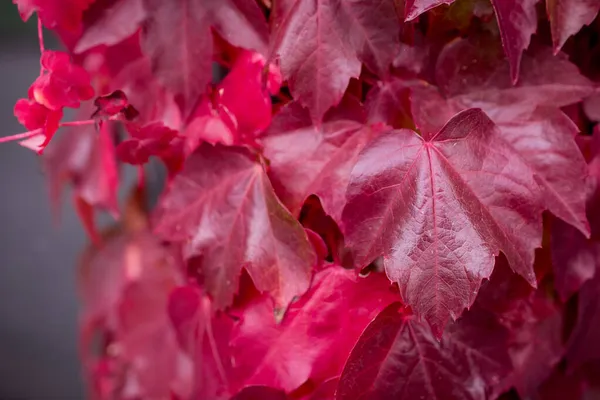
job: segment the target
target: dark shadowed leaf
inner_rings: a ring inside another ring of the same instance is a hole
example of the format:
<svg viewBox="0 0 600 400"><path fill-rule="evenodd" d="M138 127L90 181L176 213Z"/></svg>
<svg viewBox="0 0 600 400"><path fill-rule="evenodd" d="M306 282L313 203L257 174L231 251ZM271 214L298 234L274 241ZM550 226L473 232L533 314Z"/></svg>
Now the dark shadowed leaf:
<svg viewBox="0 0 600 400"><path fill-rule="evenodd" d="M481 311L469 312L451 326L439 342L426 325L417 321L415 317L404 313L397 303L386 307L366 329L352 351L342 373L336 395L338 400L417 399L460 400L466 399L473 400L487 398L492 392L493 387L510 371L511 366L506 349L507 333L495 320L492 314Z"/></svg>

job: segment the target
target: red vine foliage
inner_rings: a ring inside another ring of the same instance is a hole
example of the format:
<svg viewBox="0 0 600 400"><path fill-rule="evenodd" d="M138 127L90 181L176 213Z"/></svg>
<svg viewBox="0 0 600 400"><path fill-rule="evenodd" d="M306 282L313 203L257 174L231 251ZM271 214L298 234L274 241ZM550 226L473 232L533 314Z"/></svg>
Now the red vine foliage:
<svg viewBox="0 0 600 400"><path fill-rule="evenodd" d="M79 279L82 297L81 354L91 398L104 399L507 399L578 399L600 388L600 100L600 0L30 0L13 0L25 21L37 12L41 53L40 74L13 111L28 132L0 139L1 143L14 140L43 156L55 203L65 182L72 186L74 204L93 242L82 261ZM166 186L155 208L147 210L145 170L152 159L160 159L168 171ZM126 205L117 201L121 163L136 165L140 181ZM64 52L44 49L43 27L62 38ZM95 228L95 212L108 211L119 221L107 231ZM63 122L63 109L77 107L79 120ZM215 65L226 73L214 80Z"/></svg>

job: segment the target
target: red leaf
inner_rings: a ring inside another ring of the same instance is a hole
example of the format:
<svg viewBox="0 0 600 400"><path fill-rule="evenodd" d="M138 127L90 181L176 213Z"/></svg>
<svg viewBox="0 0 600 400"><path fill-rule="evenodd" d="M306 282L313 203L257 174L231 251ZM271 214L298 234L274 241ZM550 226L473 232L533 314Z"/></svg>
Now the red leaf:
<svg viewBox="0 0 600 400"><path fill-rule="evenodd" d="M400 28L397 21L393 2L389 0L378 0L375 4L371 1L325 0L327 1L299 0L293 6L282 21L278 24L273 45L275 53L279 56L281 69L284 78L288 81L290 89L296 100L309 109L313 120L320 121L329 108L339 103L351 77L359 77L362 62L373 72L379 75L386 75L396 49L399 44L398 36ZM348 29L351 25L356 28Z"/></svg>
<svg viewBox="0 0 600 400"><path fill-rule="evenodd" d="M594 19L600 9L600 1L596 0L546 0L546 9L551 26L554 49L555 53L558 53L568 38L576 33L585 25L589 25Z"/></svg>
<svg viewBox="0 0 600 400"><path fill-rule="evenodd" d="M238 132L253 138L267 128L271 122L271 100L270 95L274 95L279 91L281 84L281 75L278 68L273 65L267 66L265 58L259 53L244 51L236 60L230 72L220 84L217 89L219 103L224 107L236 118Z"/></svg>
<svg viewBox="0 0 600 400"><path fill-rule="evenodd" d="M318 128L313 127L308 112L296 103L291 103L279 112L262 141L265 155L270 162L269 176L277 193L293 214L297 216L307 197L314 193L319 197L327 214L331 215L339 222L345 202L345 191L351 170L359 153L366 144L379 133L378 129L369 127L353 121L345 120L326 122Z"/></svg>
<svg viewBox="0 0 600 400"><path fill-rule="evenodd" d="M29 97L48 108L52 110L58 111L65 107L79 108L80 101L88 100L94 97L94 90L90 83L90 76L85 69L72 63L69 55L63 52L46 50L41 57L41 64L47 73L40 75L32 85L29 90Z"/></svg>
<svg viewBox="0 0 600 400"><path fill-rule="evenodd" d="M232 333L231 346L236 362L235 370L236 380L241 387L251 385L266 385L289 392L296 389L309 379L318 384L339 375L349 352L367 324L385 307L398 299L391 288L389 280L381 274L371 274L366 278L357 278L355 272L336 266L330 266L317 274L311 290L296 303L291 305L280 325L276 323L270 302L263 297L256 300L246 307L237 326Z"/></svg>
<svg viewBox="0 0 600 400"><path fill-rule="evenodd" d="M135 165L141 165L148 162L150 156L166 157L167 158L175 154L172 144L173 140L177 137L178 132L167 127L159 122L155 122L139 127L133 125L129 127L131 138L120 143L117 149L117 154L122 161Z"/></svg>
<svg viewBox="0 0 600 400"><path fill-rule="evenodd" d="M129 104L127 97L121 90L117 90L106 95L100 96L95 99L94 104L97 108L95 112L92 114L92 118L113 117L121 113L126 120L132 120L139 114L135 108Z"/></svg>
<svg viewBox="0 0 600 400"><path fill-rule="evenodd" d="M437 336L441 335L449 318L455 319L473 302L482 280L491 275L495 256L500 250L506 255L513 270L524 276L531 285L537 284L533 268L534 248L541 245L541 218L535 182L518 156L502 138L492 122L479 110L471 109L456 115L439 133L422 138L408 130L393 131L378 138L363 150L352 172L347 193L348 203L343 213L347 244L353 250L358 267L364 266L383 253L387 275L399 284L402 298L419 315L429 322Z"/></svg>
<svg viewBox="0 0 600 400"><path fill-rule="evenodd" d="M279 202L261 165L253 161L250 152L240 148L213 147L204 143L188 160L160 201L155 212L156 232L166 239L173 241L185 241L184 252L187 259L194 257L204 277L207 290L213 297L216 307L222 308L230 304L237 289L237 282L242 268L246 268L259 290L270 292L278 307L286 306L293 298L308 290L311 269L316 261L315 254L303 228Z"/></svg>
<svg viewBox="0 0 600 400"><path fill-rule="evenodd" d="M205 90L212 77L213 39L211 33L211 27L233 45L255 50L264 54L266 50L267 24L254 0L175 0L171 1L153 0L143 0L148 15L144 25L142 42L143 48L152 61L154 72L179 99L179 103L185 116L189 115L199 97Z"/></svg>
<svg viewBox="0 0 600 400"><path fill-rule="evenodd" d="M351 399L423 399L454 400L487 398L491 394L493 386L510 371L510 361L506 352L506 332L495 321L492 315L481 312L469 312L451 326L439 343L428 327L403 312L397 303L385 308L365 330L352 351L341 376L336 395L338 400Z"/></svg>
<svg viewBox="0 0 600 400"><path fill-rule="evenodd" d="M81 53L100 45L112 46L120 42L133 35L139 28L139 27L147 15L143 6L143 0L118 0L114 3L102 10L102 12L91 24L87 25L84 32L77 42L74 48L74 53Z"/></svg>

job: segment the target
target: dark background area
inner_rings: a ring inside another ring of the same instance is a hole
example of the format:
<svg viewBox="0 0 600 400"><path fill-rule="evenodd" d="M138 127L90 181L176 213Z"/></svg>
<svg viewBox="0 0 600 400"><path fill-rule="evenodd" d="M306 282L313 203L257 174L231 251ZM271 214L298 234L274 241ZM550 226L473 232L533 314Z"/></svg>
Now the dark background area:
<svg viewBox="0 0 600 400"><path fill-rule="evenodd" d="M60 225L56 224L51 212L46 181L43 175L39 157L15 143L0 144L0 393L0 399L84 399L77 349L77 295L75 285L75 272L78 255L88 242L71 207L65 204ZM34 17L25 25L20 19L16 8L11 1L3 0L0 4L0 137L25 131L13 116L13 105L18 98L27 96L27 89L39 72L39 51ZM51 37L47 34L48 47L53 47Z"/></svg>

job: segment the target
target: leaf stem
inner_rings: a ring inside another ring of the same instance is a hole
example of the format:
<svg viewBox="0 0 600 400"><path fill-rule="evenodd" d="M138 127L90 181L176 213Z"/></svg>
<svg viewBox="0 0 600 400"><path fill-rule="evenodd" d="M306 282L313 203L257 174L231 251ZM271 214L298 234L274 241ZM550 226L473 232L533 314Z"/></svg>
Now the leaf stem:
<svg viewBox="0 0 600 400"><path fill-rule="evenodd" d="M43 35L43 26L38 12L37 27L38 25L38 38L40 50L40 56L44 54L45 49ZM41 58L40 61L40 77L44 72L44 68L42 64L41 66Z"/></svg>
<svg viewBox="0 0 600 400"><path fill-rule="evenodd" d="M0 137L0 143L15 141L25 139L34 136L43 132L42 127L37 129L9 136L4 137ZM97 121L93 119L88 119L90 120L72 121L68 122L60 123L59 127L78 126L92 125ZM111 119L107 119L110 121Z"/></svg>

